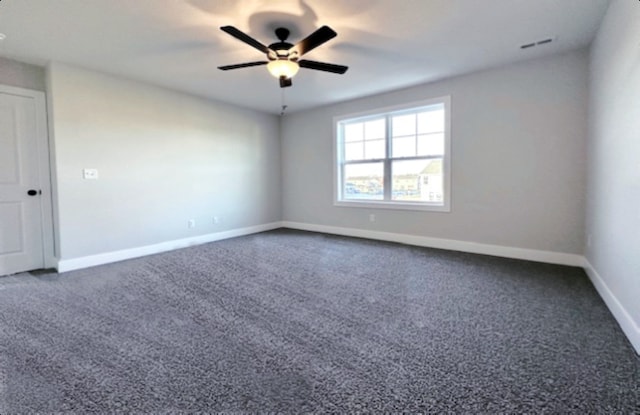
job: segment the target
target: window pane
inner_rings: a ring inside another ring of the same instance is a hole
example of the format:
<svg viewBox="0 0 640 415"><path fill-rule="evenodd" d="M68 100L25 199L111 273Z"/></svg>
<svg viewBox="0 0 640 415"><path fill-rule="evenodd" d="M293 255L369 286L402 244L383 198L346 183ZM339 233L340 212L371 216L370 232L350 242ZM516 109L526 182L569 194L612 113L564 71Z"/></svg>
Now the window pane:
<svg viewBox="0 0 640 415"><path fill-rule="evenodd" d="M423 202L443 202L443 172L442 168L443 164L442 159L396 161L392 162L392 200Z"/></svg>
<svg viewBox="0 0 640 415"><path fill-rule="evenodd" d="M421 134L437 132L444 132L444 121L445 119L444 108L440 108L442 109L436 110L428 111L418 114L418 134Z"/></svg>
<svg viewBox="0 0 640 415"><path fill-rule="evenodd" d="M345 145L345 160L349 161L354 160L363 160L363 155L364 146L362 141L359 142L347 143Z"/></svg>
<svg viewBox="0 0 640 415"><path fill-rule="evenodd" d="M366 140L377 139L383 139L386 134L386 126L385 119L384 118L376 120L369 121L364 124L364 131L365 131L364 135Z"/></svg>
<svg viewBox="0 0 640 415"><path fill-rule="evenodd" d="M344 165L344 181L343 198L354 200L383 200L383 162L378 163L348 164Z"/></svg>
<svg viewBox="0 0 640 415"><path fill-rule="evenodd" d="M404 137L394 138L392 142L392 152L394 158L401 157L411 157L416 155L416 145L415 136L410 136L408 137Z"/></svg>
<svg viewBox="0 0 640 415"><path fill-rule="evenodd" d="M392 136L394 137L410 135L416 135L416 114L411 114L407 115L396 116L392 117Z"/></svg>
<svg viewBox="0 0 640 415"><path fill-rule="evenodd" d="M418 135L418 153L417 155L421 156L444 155L444 134L440 133L434 134Z"/></svg>
<svg viewBox="0 0 640 415"><path fill-rule="evenodd" d="M382 139L377 140L365 141L365 159L380 159L384 158L386 153L385 148L385 141L386 140Z"/></svg>
<svg viewBox="0 0 640 415"><path fill-rule="evenodd" d="M351 123L353 124L348 124L344 126L344 138L345 142L361 141L364 137L364 127L363 123Z"/></svg>

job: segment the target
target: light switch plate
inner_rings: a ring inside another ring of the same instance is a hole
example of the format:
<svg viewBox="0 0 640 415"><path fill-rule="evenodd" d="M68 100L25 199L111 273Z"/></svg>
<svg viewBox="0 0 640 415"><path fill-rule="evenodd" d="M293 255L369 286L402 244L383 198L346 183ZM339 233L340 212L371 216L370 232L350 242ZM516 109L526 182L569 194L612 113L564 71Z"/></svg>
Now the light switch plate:
<svg viewBox="0 0 640 415"><path fill-rule="evenodd" d="M84 179L88 179L97 180L98 178L98 171L97 169L93 169L85 168L87 169L83 169L83 177Z"/></svg>

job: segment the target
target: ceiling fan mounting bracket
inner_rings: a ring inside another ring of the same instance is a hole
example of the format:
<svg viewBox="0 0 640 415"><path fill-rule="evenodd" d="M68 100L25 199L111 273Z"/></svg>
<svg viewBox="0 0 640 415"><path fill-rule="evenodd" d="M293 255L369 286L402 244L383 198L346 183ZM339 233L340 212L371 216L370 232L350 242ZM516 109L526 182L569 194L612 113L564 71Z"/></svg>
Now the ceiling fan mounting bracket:
<svg viewBox="0 0 640 415"><path fill-rule="evenodd" d="M285 42L289 36L290 35L290 31L288 29L281 27L280 27L275 30L276 37L282 42Z"/></svg>

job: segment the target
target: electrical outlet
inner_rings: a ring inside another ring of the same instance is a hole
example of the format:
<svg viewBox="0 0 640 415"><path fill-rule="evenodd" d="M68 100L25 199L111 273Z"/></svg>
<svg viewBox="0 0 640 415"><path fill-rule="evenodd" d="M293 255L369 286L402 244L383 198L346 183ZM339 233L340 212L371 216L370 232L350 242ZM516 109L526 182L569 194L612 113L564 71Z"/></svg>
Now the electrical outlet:
<svg viewBox="0 0 640 415"><path fill-rule="evenodd" d="M90 168L87 168L83 169L83 177L84 179L93 180L97 180L98 178L98 170L96 169Z"/></svg>
<svg viewBox="0 0 640 415"><path fill-rule="evenodd" d="M369 221L371 222L375 222L376 220L375 214L370 214L369 217Z"/></svg>
<svg viewBox="0 0 640 415"><path fill-rule="evenodd" d="M194 219L190 219L188 222L188 228L195 228L195 226L196 224Z"/></svg>
<svg viewBox="0 0 640 415"><path fill-rule="evenodd" d="M587 247L591 247L592 243L592 235L590 234L588 234L587 239Z"/></svg>
<svg viewBox="0 0 640 415"><path fill-rule="evenodd" d="M213 219L213 224L219 224L220 222L220 217L218 216L214 216Z"/></svg>

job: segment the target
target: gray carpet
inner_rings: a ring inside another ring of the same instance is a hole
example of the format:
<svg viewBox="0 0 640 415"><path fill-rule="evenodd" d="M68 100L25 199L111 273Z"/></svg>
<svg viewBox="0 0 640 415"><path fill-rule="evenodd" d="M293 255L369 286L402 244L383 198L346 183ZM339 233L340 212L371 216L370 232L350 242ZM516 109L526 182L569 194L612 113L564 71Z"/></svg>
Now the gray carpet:
<svg viewBox="0 0 640 415"><path fill-rule="evenodd" d="M278 230L65 274L22 275L0 278L0 414L35 412L231 412L246 411L294 413L323 412L586 413L640 413L640 360L581 269L288 230Z"/></svg>

